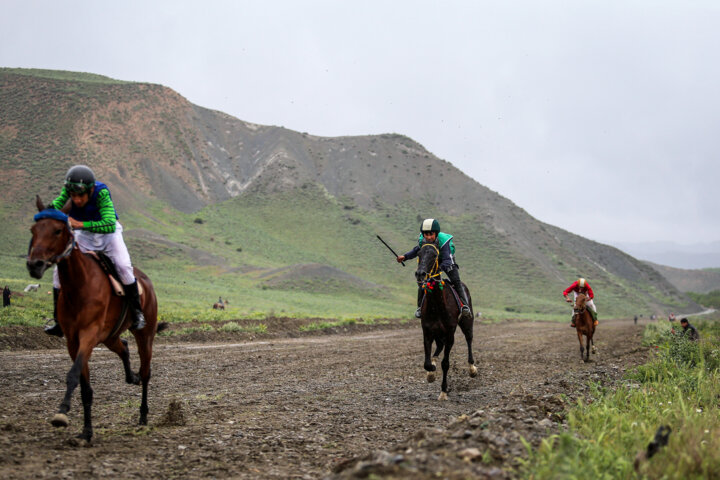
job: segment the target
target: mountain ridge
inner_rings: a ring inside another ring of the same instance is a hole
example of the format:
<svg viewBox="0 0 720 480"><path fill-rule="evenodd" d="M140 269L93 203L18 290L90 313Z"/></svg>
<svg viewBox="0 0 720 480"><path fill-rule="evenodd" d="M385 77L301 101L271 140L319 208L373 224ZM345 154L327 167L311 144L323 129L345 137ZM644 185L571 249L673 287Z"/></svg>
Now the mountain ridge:
<svg viewBox="0 0 720 480"><path fill-rule="evenodd" d="M304 263L327 264L371 283L378 274L386 284L412 298L410 282L401 272L385 273L387 259L375 260L364 270L342 253L355 242L372 249L375 230L410 245L422 217L437 217L455 233L464 280L481 286L477 290L497 308L562 311L555 303L562 288L582 274L607 298L609 312L641 308L661 310L667 305L697 307L651 267L612 247L597 243L536 220L518 206L469 177L447 161L439 159L414 140L400 134L336 137L320 137L279 127L258 125L192 104L171 89L158 85L100 80L84 82L80 73L58 79L47 73L37 76L0 69L0 102L3 112L0 128L0 167L11 174L0 185L11 195L0 201L0 213L21 222L31 211L33 193L26 186L32 183L49 196L57 193L60 178L71 164L88 163L111 188L122 218L127 211L137 227L155 231L169 239L173 234L173 222L181 224L194 214L209 220L200 231L213 237L224 236L227 246L234 242L223 228L256 228L285 248L294 248L284 237L296 233L311 238L316 232L301 221L315 208L325 213L313 217L317 230L325 231L329 249L308 249L307 257L298 262L281 252L286 266ZM256 247L248 266L261 269L265 257L271 265L274 258ZM215 254L231 262L242 254L214 244ZM525 303L512 295L522 283L533 290ZM250 227L232 219L241 212L255 223ZM266 210L268 218L256 216L245 204ZM273 217L285 219L286 232L272 224ZM19 244L19 232L5 234ZM200 234L187 231L186 238Z"/></svg>

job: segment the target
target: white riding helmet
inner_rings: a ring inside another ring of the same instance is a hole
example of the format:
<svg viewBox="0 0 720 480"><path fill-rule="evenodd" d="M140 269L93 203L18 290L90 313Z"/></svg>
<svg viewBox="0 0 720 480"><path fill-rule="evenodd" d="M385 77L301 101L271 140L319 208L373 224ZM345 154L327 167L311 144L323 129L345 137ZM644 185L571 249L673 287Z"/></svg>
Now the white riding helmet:
<svg viewBox="0 0 720 480"><path fill-rule="evenodd" d="M579 287L581 288L585 287L586 283L586 280L583 278L579 278L577 281Z"/></svg>

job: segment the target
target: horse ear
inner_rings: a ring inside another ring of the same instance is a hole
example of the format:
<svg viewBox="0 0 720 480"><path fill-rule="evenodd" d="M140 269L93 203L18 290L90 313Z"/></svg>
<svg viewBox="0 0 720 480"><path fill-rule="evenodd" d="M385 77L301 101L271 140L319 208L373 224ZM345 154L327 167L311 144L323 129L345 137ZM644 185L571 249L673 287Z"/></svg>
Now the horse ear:
<svg viewBox="0 0 720 480"><path fill-rule="evenodd" d="M36 195L36 205L38 209L38 211L41 211L45 209L45 207L39 195Z"/></svg>
<svg viewBox="0 0 720 480"><path fill-rule="evenodd" d="M69 214L70 210L71 210L72 204L70 199L68 199L65 204L61 209L62 212L66 214Z"/></svg>

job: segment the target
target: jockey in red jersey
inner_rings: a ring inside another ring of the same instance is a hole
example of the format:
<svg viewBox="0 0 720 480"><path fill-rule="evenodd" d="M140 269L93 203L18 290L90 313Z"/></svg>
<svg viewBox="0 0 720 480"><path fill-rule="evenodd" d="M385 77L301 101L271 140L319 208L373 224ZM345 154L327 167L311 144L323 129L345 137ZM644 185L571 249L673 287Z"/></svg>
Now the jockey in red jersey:
<svg viewBox="0 0 720 480"><path fill-rule="evenodd" d="M575 304L575 300L578 294L582 293L585 294L588 299L585 304L590 308L593 315L594 325L598 324L596 307L593 301L594 297L593 291L588 282L584 278L580 278L563 291L563 295L566 301L567 302ZM575 328L575 315L573 311L571 322L571 327ZM573 300L568 299L568 294L573 291Z"/></svg>

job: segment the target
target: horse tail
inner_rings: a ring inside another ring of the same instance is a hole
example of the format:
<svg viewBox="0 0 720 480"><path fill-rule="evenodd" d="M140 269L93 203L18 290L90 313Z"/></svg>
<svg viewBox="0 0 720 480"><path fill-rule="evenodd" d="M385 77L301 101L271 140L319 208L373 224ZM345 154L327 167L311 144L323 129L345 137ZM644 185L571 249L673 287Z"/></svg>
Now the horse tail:
<svg viewBox="0 0 720 480"><path fill-rule="evenodd" d="M160 322L159 324L158 322L156 333L166 330L169 326L168 322Z"/></svg>

